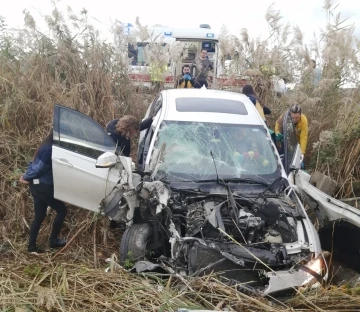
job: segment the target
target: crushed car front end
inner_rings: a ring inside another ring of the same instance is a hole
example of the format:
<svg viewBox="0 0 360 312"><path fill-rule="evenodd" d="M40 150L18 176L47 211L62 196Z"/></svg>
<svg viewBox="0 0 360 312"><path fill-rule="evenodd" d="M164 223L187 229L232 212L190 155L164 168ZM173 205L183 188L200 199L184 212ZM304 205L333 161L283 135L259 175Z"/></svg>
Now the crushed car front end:
<svg viewBox="0 0 360 312"><path fill-rule="evenodd" d="M255 198L239 196L229 193L227 188L223 187L223 195L218 186L215 192L211 191L197 194L198 198L185 192L183 202L179 201L179 193L175 192L176 201L182 203L171 207L173 214L172 218L168 226L170 234L171 254L161 259L176 272L189 276L199 276L204 274L215 273L220 278L237 285L240 289L252 291L266 295L277 295L296 292L312 287L317 287L326 279L327 273L326 263L323 258L318 240L311 223L303 213L299 213L297 206L293 204L289 197L279 198Z"/></svg>
<svg viewBox="0 0 360 312"><path fill-rule="evenodd" d="M327 278L327 267L322 254L319 240L315 229L305 213L304 208L291 187L285 185L286 191L272 192L268 190L263 193L265 185L239 181L222 184L215 181L203 182L191 182L145 181L133 173L126 177L132 176L132 188L125 182L117 191L119 205L110 209L109 201L105 210L107 215L120 222L126 222L129 230L133 226L146 225L150 235L142 236L131 244L122 247L121 262L125 264L129 255L136 256L131 262L147 260L157 264L169 272L187 276L198 276L213 273L220 279L238 286L239 290L274 296L288 294L319 286ZM275 189L281 189L280 184L287 181L281 178ZM132 240L123 237L122 243ZM129 235L139 235L134 232L129 231ZM144 227L138 231L144 233ZM150 268L146 266L139 271ZM138 250L138 244L143 246Z"/></svg>

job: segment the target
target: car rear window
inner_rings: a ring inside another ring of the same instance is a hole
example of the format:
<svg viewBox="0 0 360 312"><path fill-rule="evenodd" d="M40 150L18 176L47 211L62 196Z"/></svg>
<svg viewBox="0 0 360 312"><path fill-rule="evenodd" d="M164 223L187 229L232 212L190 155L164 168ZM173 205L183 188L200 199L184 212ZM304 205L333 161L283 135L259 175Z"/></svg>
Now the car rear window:
<svg viewBox="0 0 360 312"><path fill-rule="evenodd" d="M197 98L185 97L183 98L178 98L174 101L176 101L176 107L177 111L182 112L202 112L223 113L232 114L247 115L248 113L243 102L235 100L224 99L204 98Z"/></svg>

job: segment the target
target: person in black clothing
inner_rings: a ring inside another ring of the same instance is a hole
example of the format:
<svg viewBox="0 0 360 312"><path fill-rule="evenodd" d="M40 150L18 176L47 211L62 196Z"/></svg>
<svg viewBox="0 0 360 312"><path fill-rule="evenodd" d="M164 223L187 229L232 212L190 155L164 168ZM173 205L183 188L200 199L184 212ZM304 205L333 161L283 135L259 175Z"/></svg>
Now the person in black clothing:
<svg viewBox="0 0 360 312"><path fill-rule="evenodd" d="M35 215L30 228L30 234L28 246L28 251L40 253L44 252L44 249L38 247L36 243L38 234L42 223L46 217L47 211L47 207L49 206L57 212L56 216L54 219L50 236L49 243L51 248L58 248L66 245L66 241L58 238L58 236L61 230L67 211L65 204L61 201L54 198L54 192L52 168L52 154L53 130L51 130L47 137L44 140L35 153L33 160L29 165L25 174L20 177L19 182L29 185L34 202L34 209Z"/></svg>
<svg viewBox="0 0 360 312"><path fill-rule="evenodd" d="M115 119L109 122L106 127L106 130L117 146L117 150L119 153L119 155L130 157L131 147L131 138L139 131L145 130L150 127L152 123L153 117L148 118L144 120L139 124L138 120L134 116L130 115L126 115L119 119Z"/></svg>
<svg viewBox="0 0 360 312"><path fill-rule="evenodd" d="M257 96L256 96L253 88L252 85L251 85L248 84L243 87L242 92L244 94L251 100L254 105L256 105L256 101L258 101L261 106L263 107L264 115L269 115L271 114L271 110L263 104Z"/></svg>

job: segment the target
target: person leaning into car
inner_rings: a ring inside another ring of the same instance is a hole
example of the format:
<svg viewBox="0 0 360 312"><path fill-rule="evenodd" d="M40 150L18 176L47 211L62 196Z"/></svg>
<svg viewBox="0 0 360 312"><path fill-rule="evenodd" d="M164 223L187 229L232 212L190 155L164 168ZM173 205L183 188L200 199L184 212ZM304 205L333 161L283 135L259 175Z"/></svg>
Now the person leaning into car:
<svg viewBox="0 0 360 312"><path fill-rule="evenodd" d="M147 129L151 126L154 117L150 117L144 120L140 123L134 116L130 115L126 115L119 119L115 119L109 122L106 127L107 134L113 139L117 146L117 150L120 151L120 154L127 157L130 157L131 149L131 138L135 136L138 132Z"/></svg>
<svg viewBox="0 0 360 312"><path fill-rule="evenodd" d="M66 241L58 238L62 226L67 213L66 207L64 203L54 198L54 191L52 167L52 155L53 129L47 136L34 154L33 161L29 163L26 173L20 176L19 182L28 185L33 198L35 215L30 228L30 234L28 246L28 252L32 252L43 253L45 250L37 246L36 242L41 225L45 218L47 213L47 207L49 206L58 213L54 219L50 236L49 243L51 248L58 248L66 245Z"/></svg>

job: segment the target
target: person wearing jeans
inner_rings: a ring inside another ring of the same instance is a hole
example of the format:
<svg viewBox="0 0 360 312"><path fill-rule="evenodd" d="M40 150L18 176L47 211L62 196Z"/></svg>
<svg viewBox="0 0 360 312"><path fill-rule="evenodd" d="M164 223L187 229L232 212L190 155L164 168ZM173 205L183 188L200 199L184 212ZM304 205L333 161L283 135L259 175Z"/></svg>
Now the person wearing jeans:
<svg viewBox="0 0 360 312"><path fill-rule="evenodd" d="M66 245L66 241L59 238L60 231L67 213L66 205L61 201L54 198L54 190L52 170L52 153L53 133L52 129L48 135L44 140L35 153L33 160L29 165L25 174L20 177L19 181L24 184L29 185L30 191L32 195L34 203L34 217L30 229L30 234L28 246L28 252L34 252L41 253L45 251L36 244L38 235L41 225L45 218L47 213L47 207L49 206L56 211L56 216L54 219L49 239L49 244L51 248L58 248Z"/></svg>

